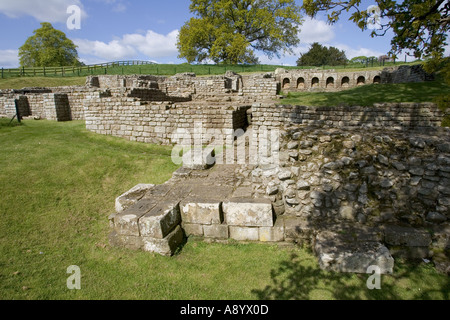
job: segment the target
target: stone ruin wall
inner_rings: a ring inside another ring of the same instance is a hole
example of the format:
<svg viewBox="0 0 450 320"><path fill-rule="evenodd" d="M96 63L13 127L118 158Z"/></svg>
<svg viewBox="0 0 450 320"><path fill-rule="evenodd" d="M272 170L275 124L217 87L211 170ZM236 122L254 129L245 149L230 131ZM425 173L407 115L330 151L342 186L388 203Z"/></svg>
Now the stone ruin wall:
<svg viewBox="0 0 450 320"><path fill-rule="evenodd" d="M205 130L202 134L202 143L208 143L214 130L221 129L236 130L251 125L251 138L259 140L261 129L277 129L281 134L278 141L279 149L272 151L279 156L280 163L273 167L270 163L242 164L236 174L242 186L228 185L229 191L224 199L214 199L218 208L214 209L220 223L208 223L181 212L185 202L172 208L174 221L162 235L141 237L136 225L128 226L129 213L123 217L115 215L110 219L114 232L112 242L121 246L136 248L151 247L159 244L165 246L165 253L173 253L184 233L212 239L307 242L314 244L321 231L339 232L348 227L365 230L363 237L382 242L399 255L418 257L431 257L431 249L448 250L450 245L449 237L450 199L450 136L448 130L439 128L443 115L433 103L376 104L372 107L318 107L277 105L274 101L286 74L278 78L268 74L244 76L229 73L223 76L197 78L190 74L178 75L174 77L136 76L97 76L88 78L86 87L41 88L0 91L0 113L10 117L15 114L15 99L23 115L62 121L84 119L88 130L101 134L112 135L135 141L170 145L174 143L174 130L181 128L193 132L195 123L201 123ZM358 85L358 78L364 76L366 80L397 81L416 73L403 69L395 73L369 73L349 75L349 86ZM240 207L260 205L263 209L267 223L245 222ZM304 73L306 90L309 76L317 77L319 86L334 76L334 85L342 83L342 76L332 73L322 74L314 72ZM184 187L169 194L175 199L187 191ZM182 169L173 176L195 175L193 171ZM256 202L243 202L234 198L244 194ZM297 83L300 73L292 72L292 83ZM215 186L218 180L226 177L217 177L210 182ZM266 209L272 207L272 220ZM225 214L220 210L227 203ZM204 185L201 190L212 188ZM418 81L418 76L410 81Z"/></svg>
<svg viewBox="0 0 450 320"><path fill-rule="evenodd" d="M19 110L22 117L27 117L31 116L35 118L61 121L80 120L85 120L84 109L86 102L93 98L102 96L104 92L95 89L84 87L56 87L54 88L26 88L19 90L0 90L0 116L12 118L16 114L15 107L15 99L19 104Z"/></svg>
<svg viewBox="0 0 450 320"><path fill-rule="evenodd" d="M283 92L310 91L338 91L365 85L370 84L402 83L430 81L434 79L433 75L427 74L423 69L421 65L414 65L410 66L403 66L386 68L379 71L365 71L349 72L343 71L337 72L334 70L323 70L317 69L293 70L277 69L275 73L278 84L278 90Z"/></svg>

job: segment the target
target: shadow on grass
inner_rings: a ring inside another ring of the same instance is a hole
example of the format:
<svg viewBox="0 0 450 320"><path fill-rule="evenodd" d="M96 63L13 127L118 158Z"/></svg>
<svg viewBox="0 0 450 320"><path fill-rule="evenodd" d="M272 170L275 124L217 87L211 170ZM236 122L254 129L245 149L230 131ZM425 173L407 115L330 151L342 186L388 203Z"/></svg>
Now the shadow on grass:
<svg viewBox="0 0 450 320"><path fill-rule="evenodd" d="M19 123L15 117L14 119L8 118L0 118L0 129L5 128L11 128L21 126L23 125L23 123Z"/></svg>
<svg viewBox="0 0 450 320"><path fill-rule="evenodd" d="M410 263L406 264L401 262L396 267L393 275L381 275L381 290L371 290L367 288L367 283L371 274L361 274L339 273L324 271L317 266L311 265L304 259L299 258L297 254L292 254L290 259L281 262L278 268L271 271L271 279L272 283L261 290L251 290L259 300L301 300L320 299L355 300L365 299L372 300L421 300L438 299L449 300L450 288L449 278L435 273L432 266L425 267L419 264ZM430 273L436 283L425 283L425 277L429 282Z"/></svg>

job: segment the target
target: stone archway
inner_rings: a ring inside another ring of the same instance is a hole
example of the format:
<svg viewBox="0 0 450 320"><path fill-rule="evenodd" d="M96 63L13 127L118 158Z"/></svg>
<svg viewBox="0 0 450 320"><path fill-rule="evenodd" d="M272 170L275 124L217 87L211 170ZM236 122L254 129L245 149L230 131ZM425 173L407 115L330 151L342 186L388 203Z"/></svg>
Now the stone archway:
<svg viewBox="0 0 450 320"><path fill-rule="evenodd" d="M283 81L283 86L282 84L283 89L287 89L290 88L290 80L289 78L285 78Z"/></svg>
<svg viewBox="0 0 450 320"><path fill-rule="evenodd" d="M359 76L357 79L357 86L365 85L366 81L365 77L363 76Z"/></svg>
<svg viewBox="0 0 450 320"><path fill-rule="evenodd" d="M305 79L302 77L301 77L297 79L297 88L300 89L304 89L305 87Z"/></svg>
<svg viewBox="0 0 450 320"><path fill-rule="evenodd" d="M326 88L334 88L334 83L335 81L333 77L328 77L326 81Z"/></svg>
<svg viewBox="0 0 450 320"><path fill-rule="evenodd" d="M316 77L314 77L311 82L311 87L314 88L318 88L319 86L319 79Z"/></svg>
<svg viewBox="0 0 450 320"><path fill-rule="evenodd" d="M341 83L341 87L345 88L349 87L350 83L350 81L349 77L346 76L342 78Z"/></svg>
<svg viewBox="0 0 450 320"><path fill-rule="evenodd" d="M373 83L376 84L380 84L381 82L381 77L379 76L375 76L373 80Z"/></svg>

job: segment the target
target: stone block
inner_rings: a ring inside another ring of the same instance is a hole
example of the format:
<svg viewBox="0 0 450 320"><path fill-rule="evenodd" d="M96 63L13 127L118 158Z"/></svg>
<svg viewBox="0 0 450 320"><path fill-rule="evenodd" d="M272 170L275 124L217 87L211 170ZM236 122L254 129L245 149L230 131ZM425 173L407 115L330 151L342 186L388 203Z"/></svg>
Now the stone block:
<svg viewBox="0 0 450 320"><path fill-rule="evenodd" d="M114 228L119 235L139 236L139 219L146 214L156 206L157 202L153 199L147 199L145 200L141 200L136 203L127 209L120 213L115 215L113 219Z"/></svg>
<svg viewBox="0 0 450 320"><path fill-rule="evenodd" d="M264 227L272 227L274 223L273 210L271 201L267 199L247 199L243 198L239 199L236 198L226 201L222 205L226 223L231 226Z"/></svg>
<svg viewBox="0 0 450 320"><path fill-rule="evenodd" d="M109 242L111 246L124 248L132 250L139 250L141 249L143 245L142 238L138 236L133 236L121 235L116 232L117 231L112 231L109 235Z"/></svg>
<svg viewBox="0 0 450 320"><path fill-rule="evenodd" d="M393 246L421 247L425 247L429 246L432 242L431 235L427 231L408 227L394 226L387 226L385 229L385 240L386 244Z"/></svg>
<svg viewBox="0 0 450 320"><path fill-rule="evenodd" d="M273 227L260 227L259 230L259 241L264 242L280 242L284 241L285 237L284 219L278 219Z"/></svg>
<svg viewBox="0 0 450 320"><path fill-rule="evenodd" d="M315 252L318 258L320 267L325 270L338 272L361 273L367 273L368 267L374 265L379 267L382 274L393 274L394 260L390 254L389 250L383 245L377 242L348 242L341 240L338 234L330 232L322 232L317 235L314 247Z"/></svg>
<svg viewBox="0 0 450 320"><path fill-rule="evenodd" d="M155 253L166 256L172 256L178 248L183 244L184 238L184 234L182 228L178 225L172 232L168 234L165 238L161 239L149 237L142 237L142 243L143 243L142 247L144 251L149 252Z"/></svg>
<svg viewBox="0 0 450 320"><path fill-rule="evenodd" d="M285 217L284 220L285 236L285 240L291 242L302 242L304 241L309 242L313 239L314 233L314 228L312 224L306 220L301 218L293 217Z"/></svg>
<svg viewBox="0 0 450 320"><path fill-rule="evenodd" d="M181 214L183 222L194 224L202 224L206 225L215 224L220 224L223 222L222 203L218 201L213 200L193 199L188 199L183 201L180 205L181 209Z"/></svg>
<svg viewBox="0 0 450 320"><path fill-rule="evenodd" d="M144 196L146 192L147 192L152 188L155 186L152 184L138 184L138 185L134 187L120 196L116 198L115 204L115 208L117 213L120 213L134 204Z"/></svg>
<svg viewBox="0 0 450 320"><path fill-rule="evenodd" d="M396 258L400 258L408 260L418 260L426 258L428 258L431 256L431 252L429 248L430 247L405 247L395 246L389 248L391 255Z"/></svg>
<svg viewBox="0 0 450 320"><path fill-rule="evenodd" d="M204 235L206 238L210 238L224 240L229 238L229 233L228 226L225 224L213 224L211 225L204 225L203 227Z"/></svg>
<svg viewBox="0 0 450 320"><path fill-rule="evenodd" d="M229 237L232 239L240 241L259 241L259 228L243 227L233 226L229 226Z"/></svg>
<svg viewBox="0 0 450 320"><path fill-rule="evenodd" d="M199 224L184 223L183 221L182 226L182 227L187 237L188 236L204 236L203 227L203 225Z"/></svg>
<svg viewBox="0 0 450 320"><path fill-rule="evenodd" d="M179 203L175 201L166 201L156 205L153 209L139 219L139 228L141 237L149 237L153 238L162 239L166 237L175 227L181 223L181 219Z"/></svg>

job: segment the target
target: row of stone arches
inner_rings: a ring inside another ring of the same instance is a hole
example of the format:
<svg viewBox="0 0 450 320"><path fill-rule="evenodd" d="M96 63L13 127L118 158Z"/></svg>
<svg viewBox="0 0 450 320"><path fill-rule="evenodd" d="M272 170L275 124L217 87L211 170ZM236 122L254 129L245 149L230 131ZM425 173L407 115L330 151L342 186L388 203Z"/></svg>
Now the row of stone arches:
<svg viewBox="0 0 450 320"><path fill-rule="evenodd" d="M306 87L305 79L302 76L297 79L296 89L305 89ZM329 77L326 79L325 88L335 88L335 81L334 77ZM340 87L345 88L350 86L350 78L346 76L341 79ZM313 77L311 81L311 88L320 88L320 81L318 77ZM282 87L285 89L291 88L291 79L287 78L283 79ZM357 78L356 86L366 85L366 79L363 75ZM376 75L373 79L373 84L377 84L381 83L381 77Z"/></svg>

